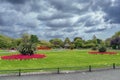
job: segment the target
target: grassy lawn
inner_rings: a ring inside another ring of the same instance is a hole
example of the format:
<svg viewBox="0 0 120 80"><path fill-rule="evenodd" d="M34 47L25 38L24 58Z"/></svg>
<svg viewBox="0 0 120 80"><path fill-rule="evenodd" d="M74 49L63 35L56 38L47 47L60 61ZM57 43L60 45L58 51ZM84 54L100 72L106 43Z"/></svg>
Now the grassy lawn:
<svg viewBox="0 0 120 80"><path fill-rule="evenodd" d="M100 67L98 66L108 66L113 64L114 63L120 64L120 51L118 50L114 52L118 52L118 54L116 55L107 55L109 54L102 55L98 54L100 55L87 54L89 53L87 52L91 50L51 50L49 51L39 51L36 53L46 54L47 57L43 59L39 59L23 60L1 60L0 58L0 70L5 70L9 69L7 70L14 69L27 69L32 68L30 69L39 68L50 68L65 67L75 67L73 66L78 67L76 66L81 67L87 67L89 65L96 66ZM0 56L5 55L16 54L11 52L6 53L8 52L4 53L0 53Z"/></svg>

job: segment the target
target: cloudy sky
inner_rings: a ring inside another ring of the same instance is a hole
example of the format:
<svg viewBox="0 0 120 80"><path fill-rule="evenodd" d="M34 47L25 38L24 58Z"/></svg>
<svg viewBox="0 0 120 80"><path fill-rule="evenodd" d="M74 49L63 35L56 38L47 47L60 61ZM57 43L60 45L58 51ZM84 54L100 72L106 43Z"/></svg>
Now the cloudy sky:
<svg viewBox="0 0 120 80"><path fill-rule="evenodd" d="M101 39L105 39L113 35L115 32L120 30L120 0L0 0L0 34L8 35L8 36L16 38L21 36L21 34L26 33L34 34L38 36L41 39L50 40L48 39L55 38L59 38L63 39L67 37L71 38L71 39L75 37L81 37L84 39L91 39L94 34L99 38Z"/></svg>

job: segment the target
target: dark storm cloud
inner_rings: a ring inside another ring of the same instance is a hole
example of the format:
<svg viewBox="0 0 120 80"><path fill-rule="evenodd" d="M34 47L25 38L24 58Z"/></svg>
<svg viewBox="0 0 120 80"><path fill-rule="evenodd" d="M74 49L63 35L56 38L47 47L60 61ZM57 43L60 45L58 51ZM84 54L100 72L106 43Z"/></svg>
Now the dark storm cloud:
<svg viewBox="0 0 120 80"><path fill-rule="evenodd" d="M63 12L67 12L67 13L81 14L81 13L84 13L86 10L88 10L88 8L90 6L91 3L90 4L87 4L87 3L91 2L89 0L83 1L83 0L59 0L59 1L58 0L47 0L52 6L58 10ZM80 8L79 6L76 5L82 5L84 7ZM81 3L84 3L84 4L81 4ZM87 4L87 5L86 4Z"/></svg>
<svg viewBox="0 0 120 80"><path fill-rule="evenodd" d="M97 29L93 28L89 29L85 31L85 33L89 33L100 32L106 30L108 28L103 27L105 28L95 28Z"/></svg>
<svg viewBox="0 0 120 80"><path fill-rule="evenodd" d="M74 29L72 28L68 28L61 30L64 32L68 32L69 33L74 31Z"/></svg>
<svg viewBox="0 0 120 80"><path fill-rule="evenodd" d="M120 9L119 11L120 5L120 0L104 0L106 1L98 0L99 1L96 0L94 5L91 6L92 10L96 10L97 12L98 8L102 8L100 9L104 10L102 11L106 13L105 19L106 21L110 20L112 24L113 23L120 23L120 14L119 16L120 12Z"/></svg>
<svg viewBox="0 0 120 80"><path fill-rule="evenodd" d="M3 27L4 23L4 22L2 18L1 17L0 15L0 25L2 25Z"/></svg>
<svg viewBox="0 0 120 80"><path fill-rule="evenodd" d="M10 28L9 30L7 27L2 27L4 28L0 29L0 32L5 32L10 33L14 31Z"/></svg>
<svg viewBox="0 0 120 80"><path fill-rule="evenodd" d="M23 4L27 1L30 1L28 0L1 0L4 1L14 4Z"/></svg>
<svg viewBox="0 0 120 80"><path fill-rule="evenodd" d="M69 20L56 19L56 20L47 21L46 24L46 25L51 27L52 28L58 28L71 27L72 25Z"/></svg>
<svg viewBox="0 0 120 80"><path fill-rule="evenodd" d="M38 19L41 20L45 21L44 20L46 21L47 20L59 19L63 19L73 17L73 15L68 13L57 12L51 15L46 15L40 16L42 15L38 15Z"/></svg>
<svg viewBox="0 0 120 80"><path fill-rule="evenodd" d="M9 15L11 14L7 13L0 13L0 26L12 26L14 22L14 19L11 17L10 19Z"/></svg>
<svg viewBox="0 0 120 80"><path fill-rule="evenodd" d="M111 7L110 7L106 10L107 16L105 18L106 20L110 20L112 24L113 23L120 23L120 10L118 10L120 7L119 8L120 4L119 6Z"/></svg>
<svg viewBox="0 0 120 80"><path fill-rule="evenodd" d="M30 34L35 34L39 36L39 33L41 36L39 37L52 38L57 37L61 38L65 37L64 33L65 34L68 36L70 35L75 36L77 35L84 36L84 34L88 34L89 36L89 33L102 32L106 30L108 30L108 28L113 27L115 27L110 24L120 24L120 9L119 11L120 5L120 1L118 0L74 0L0 0L0 31L1 35L2 33L10 35L14 37L15 35L15 37L25 32L32 33ZM45 33L48 32L50 33Z"/></svg>
<svg viewBox="0 0 120 80"><path fill-rule="evenodd" d="M63 38L63 35L59 34L52 35L50 34L45 34L45 37L49 39L56 38Z"/></svg>

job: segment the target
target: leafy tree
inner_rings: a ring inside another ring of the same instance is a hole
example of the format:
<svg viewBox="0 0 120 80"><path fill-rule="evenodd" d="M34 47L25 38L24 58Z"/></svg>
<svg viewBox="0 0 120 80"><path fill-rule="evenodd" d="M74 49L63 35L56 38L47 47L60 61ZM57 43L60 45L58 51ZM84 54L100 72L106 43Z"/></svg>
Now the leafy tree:
<svg viewBox="0 0 120 80"><path fill-rule="evenodd" d="M77 39L74 41L75 47L76 48L82 48L83 44L83 40L79 39Z"/></svg>
<svg viewBox="0 0 120 80"><path fill-rule="evenodd" d="M106 47L110 47L111 45L110 46L111 38L109 38L105 40L105 43Z"/></svg>
<svg viewBox="0 0 120 80"><path fill-rule="evenodd" d="M116 32L112 37L112 39L117 38L115 37L120 37L120 31Z"/></svg>
<svg viewBox="0 0 120 80"><path fill-rule="evenodd" d="M62 40L58 38L53 38L55 39L51 39L49 42L53 45L53 48L59 48L63 47L63 41Z"/></svg>
<svg viewBox="0 0 120 80"><path fill-rule="evenodd" d="M0 35L0 48L5 48L3 49L11 48L12 44L12 38L9 37L4 35Z"/></svg>
<svg viewBox="0 0 120 80"><path fill-rule="evenodd" d="M39 41L37 36L35 35L31 35L30 41L33 43L38 43L38 41Z"/></svg>
<svg viewBox="0 0 120 80"><path fill-rule="evenodd" d="M113 49L120 49L120 37L117 37L111 40L111 45Z"/></svg>
<svg viewBox="0 0 120 80"><path fill-rule="evenodd" d="M75 41L78 39L82 40L82 38L80 37L75 37L74 40Z"/></svg>
<svg viewBox="0 0 120 80"><path fill-rule="evenodd" d="M85 40L83 47L85 48L89 48L96 47L96 45L93 40L87 40L86 42Z"/></svg>
<svg viewBox="0 0 120 80"><path fill-rule="evenodd" d="M73 42L72 44L71 42L70 49L74 49L75 48L75 44Z"/></svg>
<svg viewBox="0 0 120 80"><path fill-rule="evenodd" d="M70 48L71 44L71 42L69 38L67 37L64 41L64 48Z"/></svg>
<svg viewBox="0 0 120 80"><path fill-rule="evenodd" d="M97 43L97 38L94 34L93 37L92 41L95 45L95 46L99 45Z"/></svg>
<svg viewBox="0 0 120 80"><path fill-rule="evenodd" d="M116 32L110 39L110 44L113 49L120 49L120 31Z"/></svg>
<svg viewBox="0 0 120 80"><path fill-rule="evenodd" d="M16 46L19 46L22 41L22 39L20 38L16 38L18 39L15 39Z"/></svg>
<svg viewBox="0 0 120 80"><path fill-rule="evenodd" d="M39 45L39 46L43 46L50 47L50 49L53 45L49 42L44 40L40 40Z"/></svg>
<svg viewBox="0 0 120 80"><path fill-rule="evenodd" d="M71 42L69 38L67 37L64 42L64 44L69 43L67 44L71 44Z"/></svg>

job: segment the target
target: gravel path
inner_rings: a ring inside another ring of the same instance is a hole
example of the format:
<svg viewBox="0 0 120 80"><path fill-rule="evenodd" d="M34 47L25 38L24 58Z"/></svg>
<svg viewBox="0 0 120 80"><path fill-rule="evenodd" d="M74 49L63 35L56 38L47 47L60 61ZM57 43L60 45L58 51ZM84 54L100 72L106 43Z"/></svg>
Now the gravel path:
<svg viewBox="0 0 120 80"><path fill-rule="evenodd" d="M108 70L102 71L88 72L76 73L62 74L49 74L39 75L25 76L19 76L21 77L17 76L4 77L0 77L0 80L119 80L120 78L120 69L117 69L113 70Z"/></svg>

